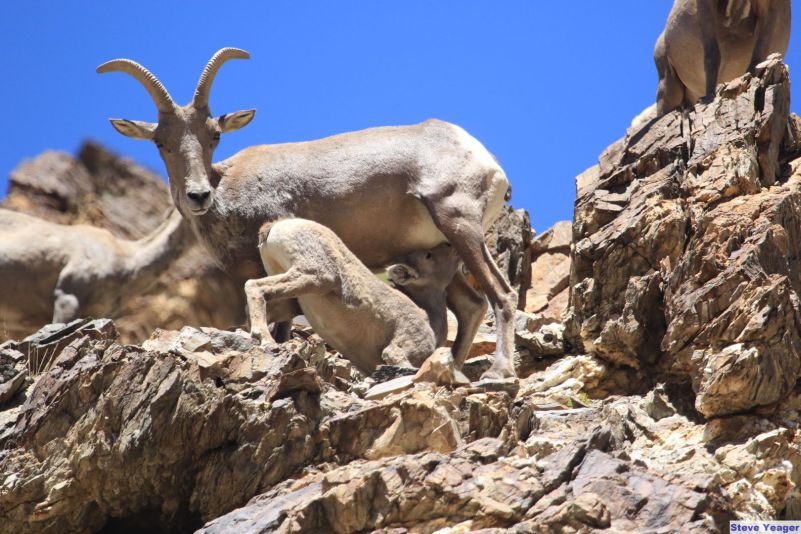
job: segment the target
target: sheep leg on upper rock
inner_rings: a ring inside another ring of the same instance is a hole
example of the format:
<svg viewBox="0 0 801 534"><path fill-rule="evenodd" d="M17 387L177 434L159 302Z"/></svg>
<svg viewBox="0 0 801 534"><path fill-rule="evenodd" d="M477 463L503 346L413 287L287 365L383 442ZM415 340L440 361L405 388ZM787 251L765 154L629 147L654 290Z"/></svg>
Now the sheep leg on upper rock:
<svg viewBox="0 0 801 534"><path fill-rule="evenodd" d="M686 88L677 75L669 60L666 51L665 44L664 31L658 38L654 52L654 59L657 69L659 77L657 96L657 116L661 116L669 112L682 106L685 99Z"/></svg>
<svg viewBox="0 0 801 534"><path fill-rule="evenodd" d="M456 369L461 369L468 354L473 340L485 315L487 307L486 297L471 287L462 273L457 271L451 283L447 288L447 305L453 312L457 320L457 331L452 350Z"/></svg>
<svg viewBox="0 0 801 534"><path fill-rule="evenodd" d="M776 27L779 25L781 13L776 2L770 2L768 12L763 17L758 17L755 31L756 35L756 40L751 60L749 64L748 71L755 74L756 66L767 58L771 51L771 45L773 40L778 32Z"/></svg>
<svg viewBox="0 0 801 534"><path fill-rule="evenodd" d="M713 97L716 89L721 60L721 55L719 42L718 29L719 20L717 12L717 8L718 0L697 0L698 20L701 32L701 37L704 53L705 98L709 99Z"/></svg>

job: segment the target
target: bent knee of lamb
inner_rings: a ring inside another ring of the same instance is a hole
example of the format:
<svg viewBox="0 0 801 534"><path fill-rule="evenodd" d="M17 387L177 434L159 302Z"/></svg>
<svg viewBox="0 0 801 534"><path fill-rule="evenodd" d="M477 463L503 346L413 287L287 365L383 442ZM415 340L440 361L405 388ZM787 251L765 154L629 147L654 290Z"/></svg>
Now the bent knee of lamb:
<svg viewBox="0 0 801 534"><path fill-rule="evenodd" d="M435 350L435 338L426 314L407 297L382 282L350 251L333 231L318 223L303 219L285 219L263 225L259 233L259 249L265 269L271 276L247 283L248 298L261 297L269 310L271 302L296 298L304 314L315 331L330 345L364 371L371 372L380 364L408 366L418 365Z"/></svg>

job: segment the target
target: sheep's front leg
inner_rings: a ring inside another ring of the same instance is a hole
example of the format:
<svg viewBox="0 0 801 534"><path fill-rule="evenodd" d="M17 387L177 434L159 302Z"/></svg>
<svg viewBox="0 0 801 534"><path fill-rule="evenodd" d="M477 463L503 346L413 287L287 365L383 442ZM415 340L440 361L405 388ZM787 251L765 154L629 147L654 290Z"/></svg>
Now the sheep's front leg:
<svg viewBox="0 0 801 534"><path fill-rule="evenodd" d="M245 284L245 291L251 332L252 336L263 341L275 342L269 332L269 320L267 312L267 303L274 300L288 299L310 294L320 294L328 292L333 288L333 283L317 274L302 272L294 267L284 273L259 279L248 280Z"/></svg>
<svg viewBox="0 0 801 534"><path fill-rule="evenodd" d="M53 294L54 300L53 323L69 323L78 317L78 312L80 307L80 303L77 297L73 294L64 292L62 289L55 289Z"/></svg>

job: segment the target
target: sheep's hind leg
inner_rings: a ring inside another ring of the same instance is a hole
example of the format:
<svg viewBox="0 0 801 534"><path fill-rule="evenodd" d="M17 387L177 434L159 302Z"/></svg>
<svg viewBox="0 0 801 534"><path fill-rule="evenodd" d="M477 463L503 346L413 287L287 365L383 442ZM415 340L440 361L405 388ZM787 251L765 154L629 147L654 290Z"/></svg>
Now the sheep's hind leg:
<svg viewBox="0 0 801 534"><path fill-rule="evenodd" d="M437 226L457 252L470 272L476 278L492 304L495 313L497 338L495 358L493 364L483 375L481 379L494 381L517 378L513 365L514 347L514 322L517 300L517 295L496 265L484 241L480 213L471 212L469 203L463 197L451 196L434 202L428 202L429 211Z"/></svg>

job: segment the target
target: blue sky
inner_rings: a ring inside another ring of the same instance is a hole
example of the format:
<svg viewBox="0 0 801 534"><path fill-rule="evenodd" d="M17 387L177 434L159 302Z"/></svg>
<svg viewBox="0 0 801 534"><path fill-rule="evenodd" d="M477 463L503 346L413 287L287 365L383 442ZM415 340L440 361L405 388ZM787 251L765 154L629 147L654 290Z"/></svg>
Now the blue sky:
<svg viewBox="0 0 801 534"><path fill-rule="evenodd" d="M595 163L600 152L623 134L632 117L654 101L656 76L652 61L652 46L662 27L673 0L556 1L533 0L275 1L152 1L60 2L30 0L4 3L0 20L1 68L0 101L4 103L5 132L0 143L0 195L5 194L8 174L19 162L49 148L74 152L84 138L94 139L164 175L164 166L152 144L121 137L107 122L108 116L154 121L156 110L142 86L124 74L95 75L95 66L118 56L137 60L155 73L180 103L190 100L199 73L213 52L226 45L249 50L252 60L230 62L219 72L211 96L212 111L217 114L256 107L256 120L243 130L224 136L215 158L220 160L251 144L308 140L370 126L416 123L432 116L457 123L480 140L500 161L514 185L513 204L531 211L534 229L542 232L555 221L572 218L574 176ZM795 37L786 62L799 64Z"/></svg>

